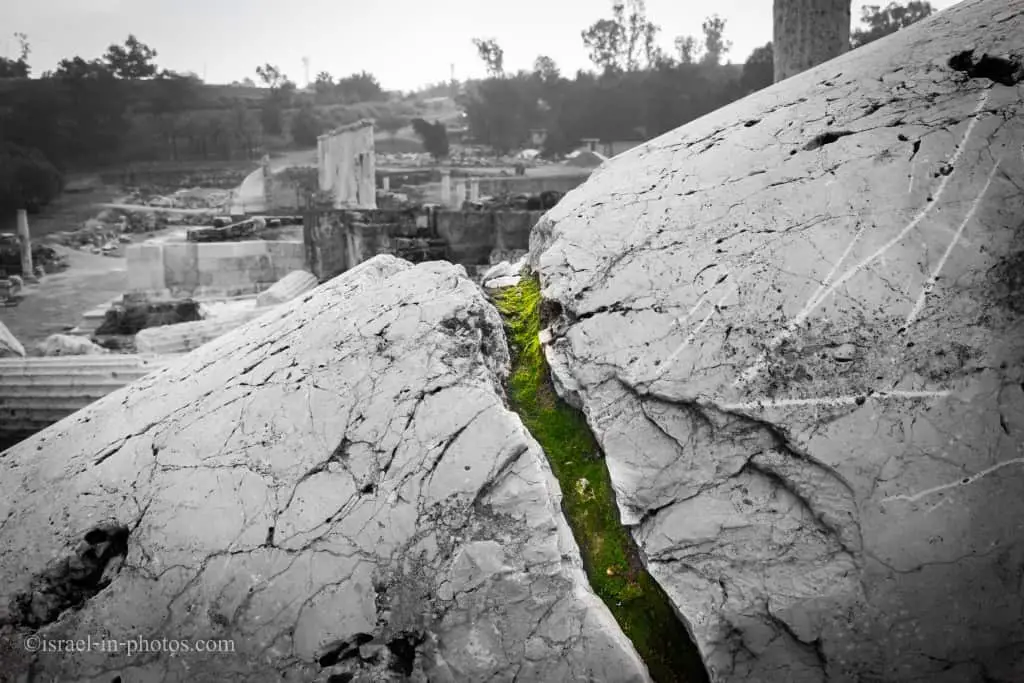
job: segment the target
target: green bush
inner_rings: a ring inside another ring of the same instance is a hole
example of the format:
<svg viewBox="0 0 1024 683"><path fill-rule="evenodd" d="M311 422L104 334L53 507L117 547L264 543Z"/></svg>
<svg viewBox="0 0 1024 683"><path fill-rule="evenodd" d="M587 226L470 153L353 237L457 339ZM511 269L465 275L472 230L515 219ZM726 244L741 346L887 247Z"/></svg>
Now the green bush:
<svg viewBox="0 0 1024 683"><path fill-rule="evenodd" d="M23 147L9 143L0 143L0 210L7 212L23 208L35 213L58 196L63 188L63 177L60 171L37 149Z"/></svg>

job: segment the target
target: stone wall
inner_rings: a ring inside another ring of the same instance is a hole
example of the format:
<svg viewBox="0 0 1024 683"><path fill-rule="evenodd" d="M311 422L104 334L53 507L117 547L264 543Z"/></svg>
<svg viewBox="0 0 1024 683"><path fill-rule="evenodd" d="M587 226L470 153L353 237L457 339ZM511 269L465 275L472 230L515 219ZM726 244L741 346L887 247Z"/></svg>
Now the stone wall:
<svg viewBox="0 0 1024 683"><path fill-rule="evenodd" d="M442 259L468 266L486 264L493 250L528 250L530 231L544 213L540 211L479 211L391 210L379 209L370 211L347 210L308 213L304 218L304 236L308 268L323 282L378 254L394 254L410 260L423 260L424 250L431 259Z"/></svg>
<svg viewBox="0 0 1024 683"><path fill-rule="evenodd" d="M301 241L272 241L255 240L229 243L145 243L127 246L126 251L129 290L160 298L236 296L259 293L289 273L305 267L305 252Z"/></svg>
<svg viewBox="0 0 1024 683"><path fill-rule="evenodd" d="M546 191L556 191L565 193L583 184L589 176L589 171L581 169L579 175L546 177L524 176L480 177L471 179L478 183L480 196L499 196L509 194L539 194Z"/></svg>
<svg viewBox="0 0 1024 683"><path fill-rule="evenodd" d="M374 135L372 121L360 121L322 135L318 139L319 186L321 191L330 193L334 198L336 208L358 208L371 209L376 208Z"/></svg>

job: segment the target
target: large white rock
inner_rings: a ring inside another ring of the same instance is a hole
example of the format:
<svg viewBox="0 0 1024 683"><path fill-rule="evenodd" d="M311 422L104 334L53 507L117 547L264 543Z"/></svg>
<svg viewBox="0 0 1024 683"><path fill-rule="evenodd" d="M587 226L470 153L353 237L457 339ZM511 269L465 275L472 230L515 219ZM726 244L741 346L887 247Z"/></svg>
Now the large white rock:
<svg viewBox="0 0 1024 683"><path fill-rule="evenodd" d="M104 398L15 447L0 458L0 604L9 605L0 642L18 643L27 635L56 639L231 640L234 653L178 655L91 651L62 656L40 653L31 665L34 680L217 681L403 681L647 681L646 670L604 606L589 589L574 541L559 513L560 491L538 446L503 403L501 384L510 370L500 317L461 267L436 262L415 267L391 257L376 257L298 300L202 347L179 362ZM0 672L26 672L30 654L8 648Z"/></svg>
<svg viewBox="0 0 1024 683"><path fill-rule="evenodd" d="M621 509L654 574L688 621L715 681L925 681L939 683L1024 680L1024 260L1024 5L995 0L967 2L693 122L612 160L547 214L532 236L531 266L541 275L544 296L562 306L546 349L561 391L584 410L605 451Z"/></svg>

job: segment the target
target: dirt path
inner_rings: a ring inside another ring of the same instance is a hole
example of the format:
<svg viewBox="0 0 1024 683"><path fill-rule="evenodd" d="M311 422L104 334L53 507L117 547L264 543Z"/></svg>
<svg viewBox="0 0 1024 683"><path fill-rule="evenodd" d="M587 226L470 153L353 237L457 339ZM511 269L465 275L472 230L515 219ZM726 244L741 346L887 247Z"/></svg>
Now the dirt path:
<svg viewBox="0 0 1024 683"><path fill-rule="evenodd" d="M69 267L66 271L45 276L40 283L26 286L23 298L16 307L0 307L0 318L13 334L27 347L54 333L64 332L66 327L80 324L82 313L119 296L127 289L126 259L92 254L57 246L57 250L68 259Z"/></svg>

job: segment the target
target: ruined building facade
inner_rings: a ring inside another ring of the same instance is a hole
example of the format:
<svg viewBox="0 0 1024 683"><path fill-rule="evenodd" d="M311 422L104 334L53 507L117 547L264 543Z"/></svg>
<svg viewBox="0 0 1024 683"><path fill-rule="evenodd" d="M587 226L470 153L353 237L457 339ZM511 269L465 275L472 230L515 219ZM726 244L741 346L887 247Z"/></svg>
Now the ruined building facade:
<svg viewBox="0 0 1024 683"><path fill-rule="evenodd" d="M335 208L376 209L374 133L372 121L362 120L355 123L343 126L318 137L319 188L333 197Z"/></svg>

